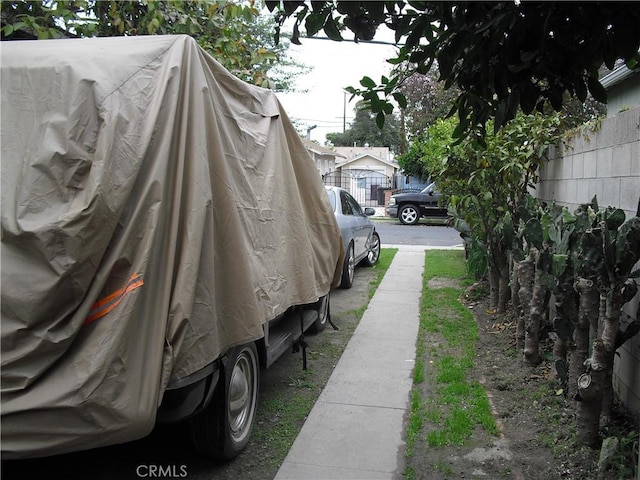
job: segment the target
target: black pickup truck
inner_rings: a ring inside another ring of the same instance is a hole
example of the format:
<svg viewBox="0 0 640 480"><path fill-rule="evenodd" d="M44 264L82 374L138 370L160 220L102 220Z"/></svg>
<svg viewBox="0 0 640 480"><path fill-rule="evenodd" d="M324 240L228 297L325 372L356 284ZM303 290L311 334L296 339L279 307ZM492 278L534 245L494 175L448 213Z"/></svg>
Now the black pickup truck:
<svg viewBox="0 0 640 480"><path fill-rule="evenodd" d="M419 192L411 193L400 193L391 196L386 210L389 216L394 218L398 218L402 224L409 225L417 224L422 217L447 218L447 207L440 204L442 194L438 191L435 183L432 183Z"/></svg>

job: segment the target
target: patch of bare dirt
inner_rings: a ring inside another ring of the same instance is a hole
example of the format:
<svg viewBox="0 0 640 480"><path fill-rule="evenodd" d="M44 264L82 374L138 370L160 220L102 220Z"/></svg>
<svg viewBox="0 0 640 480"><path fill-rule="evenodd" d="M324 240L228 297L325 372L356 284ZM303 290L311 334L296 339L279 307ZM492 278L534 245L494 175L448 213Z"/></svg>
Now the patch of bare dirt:
<svg viewBox="0 0 640 480"><path fill-rule="evenodd" d="M434 277L429 279L427 284L428 288L432 289L441 288L448 288L446 287L459 288L461 283L456 279L444 277Z"/></svg>
<svg viewBox="0 0 640 480"><path fill-rule="evenodd" d="M424 439L417 442L414 453L407 461L418 479L438 480L443 479L511 479L542 480L557 479L584 480L632 478L615 474L611 469L599 474L597 469L599 452L579 445L576 435L576 403L566 398L554 373L551 360L552 342L548 339L541 343L544 361L535 368L524 366L522 352L517 351L515 341L515 321L512 315L487 314L487 302L481 301L466 304L473 312L479 331L479 337L473 377L486 388L493 412L500 429L499 436L493 436L478 427L466 444L441 448L428 446ZM433 368L429 361L429 347L425 354L426 378L423 395L433 388ZM624 461L617 458L613 461Z"/></svg>

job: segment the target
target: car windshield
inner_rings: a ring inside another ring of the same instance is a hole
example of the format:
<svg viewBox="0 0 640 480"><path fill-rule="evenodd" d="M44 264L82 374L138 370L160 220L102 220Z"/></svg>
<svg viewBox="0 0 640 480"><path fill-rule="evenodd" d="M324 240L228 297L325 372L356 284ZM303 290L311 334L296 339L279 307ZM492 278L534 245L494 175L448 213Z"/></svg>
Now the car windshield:
<svg viewBox="0 0 640 480"><path fill-rule="evenodd" d="M421 193L425 193L426 194L430 192L430 191L434 191L434 193L437 189L435 182L434 182L430 184L421 191Z"/></svg>

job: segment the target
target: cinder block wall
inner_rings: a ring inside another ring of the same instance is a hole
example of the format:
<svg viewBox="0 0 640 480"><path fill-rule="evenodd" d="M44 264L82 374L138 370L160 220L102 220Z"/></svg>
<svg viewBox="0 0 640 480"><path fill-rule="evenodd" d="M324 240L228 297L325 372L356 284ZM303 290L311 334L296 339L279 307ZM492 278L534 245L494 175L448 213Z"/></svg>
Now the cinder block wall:
<svg viewBox="0 0 640 480"><path fill-rule="evenodd" d="M640 106L602 120L601 128L596 131L584 130L570 139L566 145L559 146L550 153L551 160L541 169L537 195L540 199L565 205L572 211L581 204L590 202L595 194L600 207L614 206L624 210L628 218L636 215L640 198ZM614 385L619 398L633 412L640 416L640 336L637 335L620 349L620 356L616 356L614 372ZM635 319L639 301L637 297L625 306L624 313Z"/></svg>

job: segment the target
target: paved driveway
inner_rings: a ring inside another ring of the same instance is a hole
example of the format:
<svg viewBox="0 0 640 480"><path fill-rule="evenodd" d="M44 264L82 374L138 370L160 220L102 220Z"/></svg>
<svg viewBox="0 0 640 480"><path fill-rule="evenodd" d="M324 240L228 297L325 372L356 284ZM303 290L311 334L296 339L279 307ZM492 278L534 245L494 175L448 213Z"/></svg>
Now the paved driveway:
<svg viewBox="0 0 640 480"><path fill-rule="evenodd" d="M463 243L458 231L453 228L442 225L421 223L414 225L402 225L396 220L374 220L375 225L380 237L383 246L400 245L413 245L445 247L462 247Z"/></svg>

